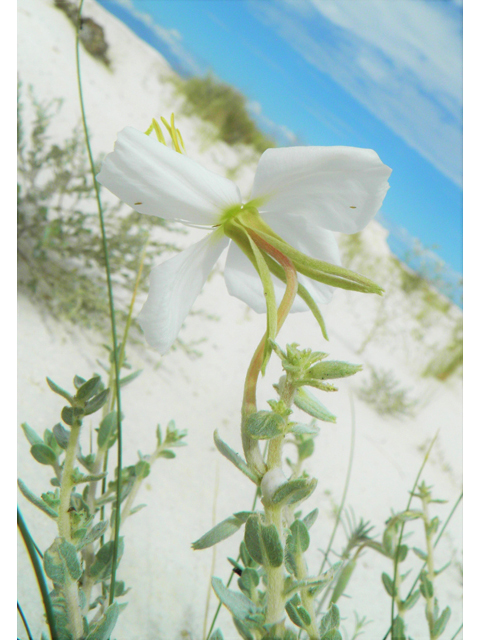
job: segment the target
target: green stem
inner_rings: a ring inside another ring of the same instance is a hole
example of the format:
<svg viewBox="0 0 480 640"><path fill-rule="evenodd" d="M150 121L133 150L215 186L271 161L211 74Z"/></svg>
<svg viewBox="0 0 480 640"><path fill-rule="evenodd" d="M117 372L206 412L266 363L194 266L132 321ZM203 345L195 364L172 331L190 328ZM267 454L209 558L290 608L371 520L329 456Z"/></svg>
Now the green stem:
<svg viewBox="0 0 480 640"><path fill-rule="evenodd" d="M35 573L36 578L41 594L43 602L48 625L50 632L51 640L59 640L56 627L55 617L43 569L36 552L36 546L31 536L27 526L18 507L17 508L17 524L26 547Z"/></svg>
<svg viewBox="0 0 480 640"><path fill-rule="evenodd" d="M18 601L17 602L17 609L20 616L22 620L22 622L27 633L28 639L29 640L33 640L33 637L30 630L28 623L21 607Z"/></svg>
<svg viewBox="0 0 480 640"><path fill-rule="evenodd" d="M423 517L426 541L427 555L427 575L433 589L435 575L434 568L434 560L433 553L432 536L430 530L430 525L431 525L428 513L428 497L422 497ZM434 619L434 593L430 597L427 593L426 600L426 613L429 629L430 638L433 638L432 632L435 620Z"/></svg>
<svg viewBox="0 0 480 640"><path fill-rule="evenodd" d="M95 179L95 168L88 130L83 96L80 67L80 43L79 32L81 24L81 16L84 0L80 0L76 33L76 63L80 105L87 149L91 171L93 177L101 230L106 272L112 340L115 370L115 388L117 404L117 430L118 434L117 447L117 466L118 470L116 516L115 521L115 541L112 562L112 571L109 598L109 604L113 604L120 528L120 496L121 492L122 446L121 410L120 387L119 383L120 373L117 346L114 302L109 257L103 213L98 184Z"/></svg>
<svg viewBox="0 0 480 640"><path fill-rule="evenodd" d="M405 510L408 511L416 488L424 468L426 464L434 444L438 436L439 431L438 430L431 442L415 479L413 487L410 492L410 496ZM405 522L402 522L398 543L396 549L394 564L394 585L397 580L398 564L399 550L402 541L404 528L405 528ZM392 596L391 611L391 622L390 626L382 640L386 640L391 633L393 626L395 615L395 600ZM410 595L413 591L413 586L409 594Z"/></svg>

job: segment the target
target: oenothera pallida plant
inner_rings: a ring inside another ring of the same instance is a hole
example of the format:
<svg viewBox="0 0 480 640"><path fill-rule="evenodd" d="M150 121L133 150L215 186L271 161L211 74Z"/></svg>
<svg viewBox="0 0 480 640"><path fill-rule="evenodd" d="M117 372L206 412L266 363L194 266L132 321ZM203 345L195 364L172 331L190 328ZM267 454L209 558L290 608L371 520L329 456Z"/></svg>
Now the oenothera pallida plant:
<svg viewBox="0 0 480 640"><path fill-rule="evenodd" d="M263 512L240 512L196 542L195 548L206 548L232 534L245 523L242 594L227 590L217 578L213 584L218 597L232 613L242 638L273 638L298 637L285 627L285 614L311 638L334 637L339 624L337 608L329 610L327 617L318 622L312 599L335 577L331 570L316 578L309 578L303 555L309 544L308 524L295 516L292 508L311 494L317 482L300 470L317 428L290 421L292 403L319 420L336 420L304 387L308 386L327 391L337 390L328 380L353 375L360 367L346 363L326 360L327 354L292 345L283 350L274 341L289 312L312 310L326 339L326 330L318 304L329 302L335 287L380 294L383 289L366 278L342 267L334 232L358 233L378 211L388 189L390 170L372 150L343 147L296 147L267 150L260 158L249 200L244 202L235 183L208 170L186 156L183 142L172 118L171 127L165 120L174 148L168 147L155 120L145 134L129 127L120 132L114 151L106 157L97 180L137 211L209 230L205 238L151 271L149 296L138 318L149 343L163 354L167 353L179 333L184 320L220 254L228 247L225 276L228 291L248 304L255 312L267 312L267 330L254 354L246 376L241 425L245 461L215 435L217 448L261 489ZM256 388L260 371L265 369L273 349L280 358L285 374L276 386L280 398L270 401L270 410L257 411ZM289 477L284 474L282 453L286 435L292 434L300 456ZM260 453L259 440L268 441L265 457ZM261 577L266 584L266 592L257 589ZM157 139L148 135L155 130Z"/></svg>

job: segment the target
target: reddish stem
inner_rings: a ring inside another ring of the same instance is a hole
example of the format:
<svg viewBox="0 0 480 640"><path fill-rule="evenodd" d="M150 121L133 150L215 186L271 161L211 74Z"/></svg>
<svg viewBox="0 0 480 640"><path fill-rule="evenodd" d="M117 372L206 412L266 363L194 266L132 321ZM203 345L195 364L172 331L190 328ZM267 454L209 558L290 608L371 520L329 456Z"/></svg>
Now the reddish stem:
<svg viewBox="0 0 480 640"><path fill-rule="evenodd" d="M248 416L257 411L256 400L256 390L258 379L261 369L266 341L267 333L265 333L254 354L247 372L245 383L242 411L242 443L247 463L251 466L262 476L266 471L266 467L259 449L258 442L250 437L246 431L246 423ZM286 290L277 311L277 336L291 308L298 290L298 282L296 270L290 259L258 235L250 228L249 235L258 247L278 262L284 270L286 278Z"/></svg>

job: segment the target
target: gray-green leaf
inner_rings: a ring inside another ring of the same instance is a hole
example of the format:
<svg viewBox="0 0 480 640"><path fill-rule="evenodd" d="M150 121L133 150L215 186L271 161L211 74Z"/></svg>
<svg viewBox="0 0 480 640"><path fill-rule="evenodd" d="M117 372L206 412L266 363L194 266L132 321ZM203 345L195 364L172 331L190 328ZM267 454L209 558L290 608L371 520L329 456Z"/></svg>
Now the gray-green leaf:
<svg viewBox="0 0 480 640"><path fill-rule="evenodd" d="M243 525L251 514L251 512L240 512L233 515L214 526L214 527L191 545L194 550L206 549L231 536Z"/></svg>
<svg viewBox="0 0 480 640"><path fill-rule="evenodd" d="M251 480L258 485L261 479L255 472L250 469L244 459L237 453L232 450L219 436L217 429L214 432L214 442L219 452L231 462Z"/></svg>
<svg viewBox="0 0 480 640"><path fill-rule="evenodd" d="M231 591L225 587L219 578L214 577L212 580L212 586L216 594L219 599L235 618L237 618L244 622L247 617L256 613L257 612L257 608L251 600L246 596L243 593Z"/></svg>
<svg viewBox="0 0 480 640"><path fill-rule="evenodd" d="M278 414L271 411L263 410L252 414L247 418L246 429L250 437L258 440L269 439L285 434L287 424L285 418Z"/></svg>

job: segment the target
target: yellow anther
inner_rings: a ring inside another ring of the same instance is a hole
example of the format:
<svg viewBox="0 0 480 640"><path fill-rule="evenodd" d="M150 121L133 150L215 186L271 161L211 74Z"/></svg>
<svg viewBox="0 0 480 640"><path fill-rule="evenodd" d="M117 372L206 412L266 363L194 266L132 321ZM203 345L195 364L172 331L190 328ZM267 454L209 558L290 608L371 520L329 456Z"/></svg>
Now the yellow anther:
<svg viewBox="0 0 480 640"><path fill-rule="evenodd" d="M150 126L145 133L146 135L150 135L151 131L155 131L158 141L165 145L166 145L166 142L160 126L158 122L153 118L152 117L152 122Z"/></svg>

